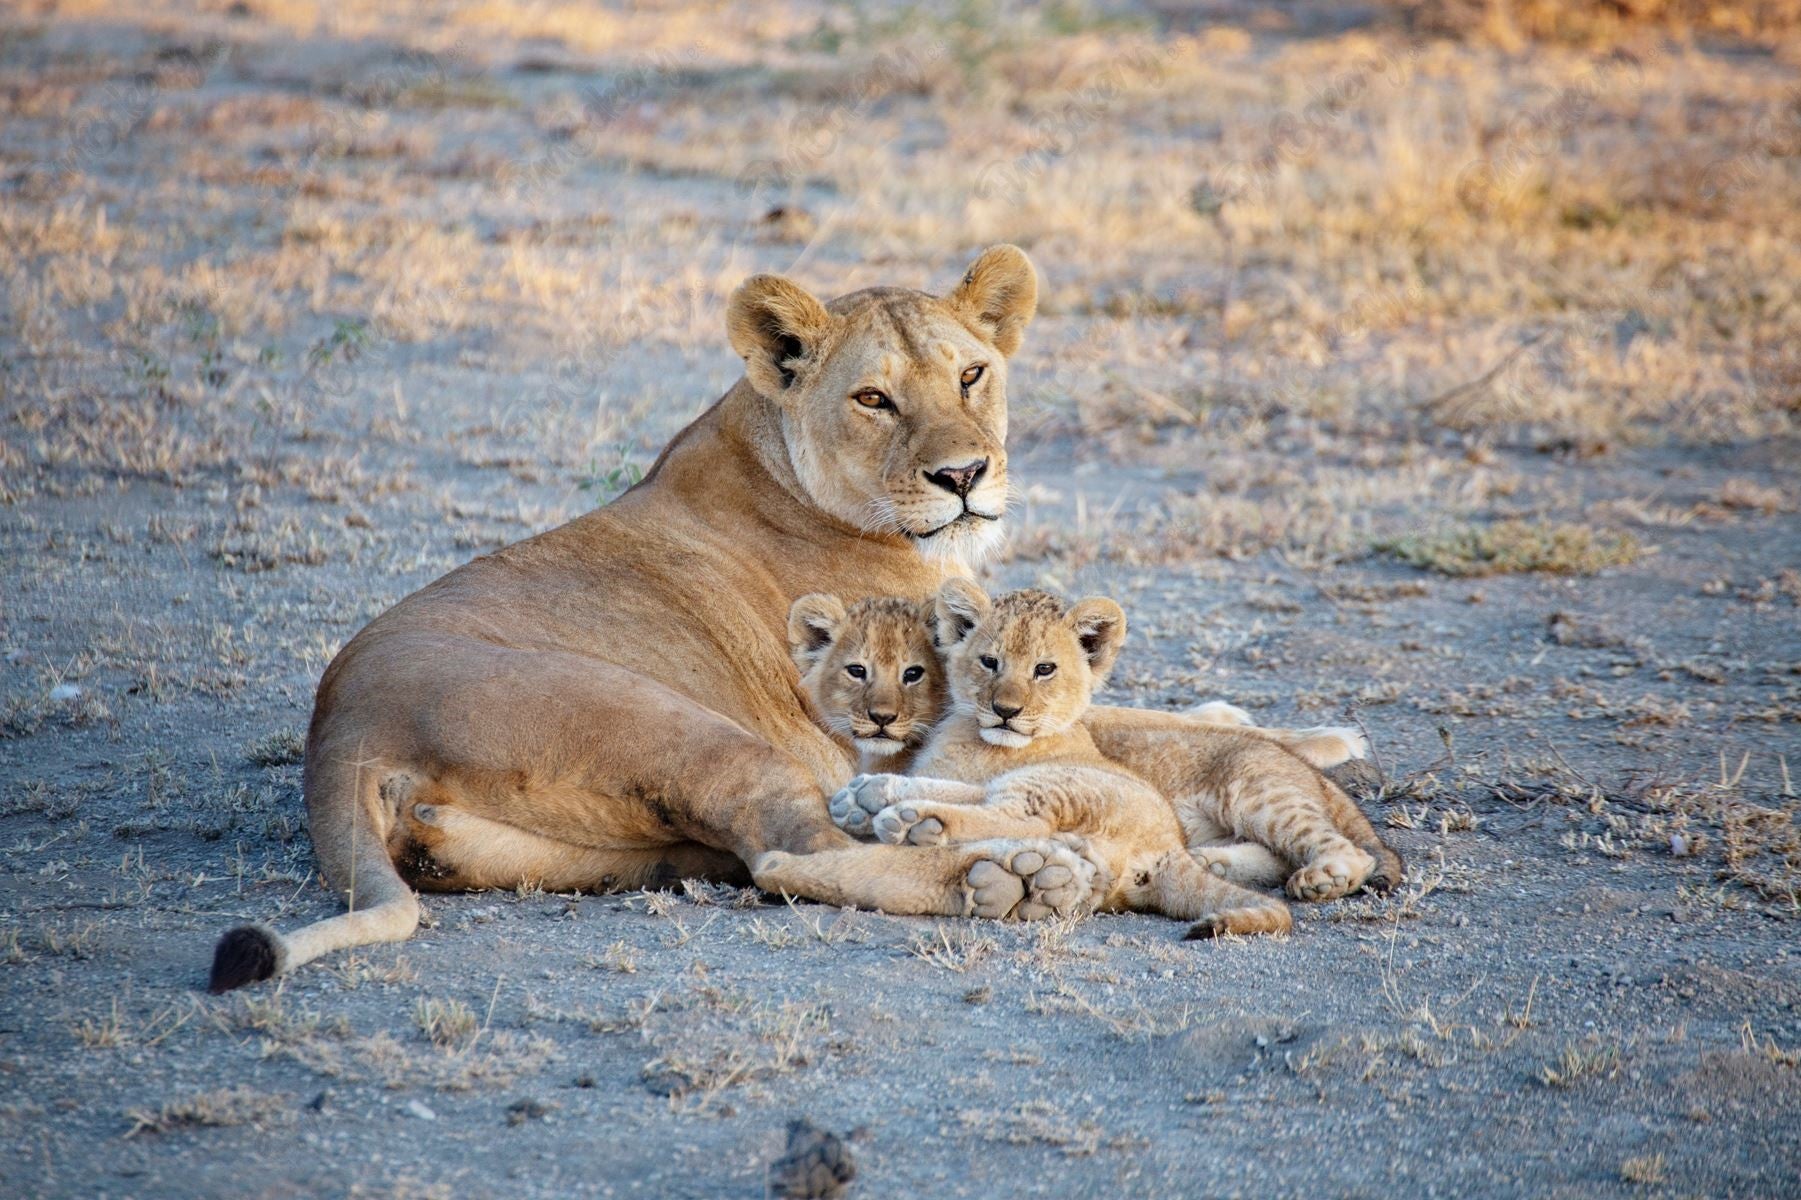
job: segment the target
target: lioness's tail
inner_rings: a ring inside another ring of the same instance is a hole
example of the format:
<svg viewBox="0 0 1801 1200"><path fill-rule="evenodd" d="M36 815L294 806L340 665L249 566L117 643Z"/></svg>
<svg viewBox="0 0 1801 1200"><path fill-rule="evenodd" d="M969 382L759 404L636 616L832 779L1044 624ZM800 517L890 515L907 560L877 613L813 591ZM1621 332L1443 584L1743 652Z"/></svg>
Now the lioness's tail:
<svg viewBox="0 0 1801 1200"><path fill-rule="evenodd" d="M384 794L383 770L359 761L330 761L309 746L305 782L309 827L323 878L343 895L350 911L284 935L263 924L244 925L226 932L217 944L208 989L216 994L277 976L330 951L358 945L405 940L417 927L420 909L417 898L397 872L386 845L397 807ZM388 789L407 779L404 775L386 779Z"/></svg>

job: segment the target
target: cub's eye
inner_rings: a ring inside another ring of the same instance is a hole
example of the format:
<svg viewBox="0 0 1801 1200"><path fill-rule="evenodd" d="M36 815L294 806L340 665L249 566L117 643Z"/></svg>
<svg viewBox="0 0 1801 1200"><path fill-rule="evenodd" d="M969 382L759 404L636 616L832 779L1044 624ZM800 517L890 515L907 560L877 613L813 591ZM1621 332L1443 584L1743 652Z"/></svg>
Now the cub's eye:
<svg viewBox="0 0 1801 1200"><path fill-rule="evenodd" d="M988 655L982 655L979 659L980 665L992 672L998 671L999 666L998 661L994 656Z"/></svg>
<svg viewBox="0 0 1801 1200"><path fill-rule="evenodd" d="M1058 666L1053 662L1039 662L1034 669L1034 675L1039 678L1047 678L1055 674Z"/></svg>
<svg viewBox="0 0 1801 1200"><path fill-rule="evenodd" d="M853 678L861 680L867 678L867 670L862 664L848 664L845 669L848 675Z"/></svg>
<svg viewBox="0 0 1801 1200"><path fill-rule="evenodd" d="M890 398L884 393L875 389L865 389L853 394L853 399L863 408L874 411L886 410L892 411L894 406Z"/></svg>
<svg viewBox="0 0 1801 1200"><path fill-rule="evenodd" d="M922 679L925 673L924 667L914 665L905 669L902 676L903 683L910 684L916 683Z"/></svg>
<svg viewBox="0 0 1801 1200"><path fill-rule="evenodd" d="M985 372L985 365L977 364L964 369L960 377L961 386L965 392L979 382Z"/></svg>

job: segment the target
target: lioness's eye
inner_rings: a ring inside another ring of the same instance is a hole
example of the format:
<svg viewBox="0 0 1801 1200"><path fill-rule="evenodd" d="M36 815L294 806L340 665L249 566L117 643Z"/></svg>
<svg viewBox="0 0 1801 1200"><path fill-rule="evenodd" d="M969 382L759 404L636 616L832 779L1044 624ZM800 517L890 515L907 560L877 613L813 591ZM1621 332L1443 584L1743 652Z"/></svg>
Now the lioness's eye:
<svg viewBox="0 0 1801 1200"><path fill-rule="evenodd" d="M978 364L965 368L960 377L961 384L965 392L980 380L985 372L985 365Z"/></svg>
<svg viewBox="0 0 1801 1200"><path fill-rule="evenodd" d="M994 656L988 655L984 655L979 658L980 665L992 672L997 671L999 666L998 661Z"/></svg>
<svg viewBox="0 0 1801 1200"><path fill-rule="evenodd" d="M856 679L862 679L866 678L867 674L866 668L860 664L850 664L845 668L848 675Z"/></svg>
<svg viewBox="0 0 1801 1200"><path fill-rule="evenodd" d="M904 683L910 684L915 683L922 679L925 673L924 668L916 665L905 669L902 678Z"/></svg>
<svg viewBox="0 0 1801 1200"><path fill-rule="evenodd" d="M853 394L853 399L861 406L870 410L892 410L894 406L890 398L881 391L874 389L865 389Z"/></svg>
<svg viewBox="0 0 1801 1200"><path fill-rule="evenodd" d="M1034 673L1037 678L1047 678L1055 674L1058 666L1053 662L1041 662L1035 665Z"/></svg>

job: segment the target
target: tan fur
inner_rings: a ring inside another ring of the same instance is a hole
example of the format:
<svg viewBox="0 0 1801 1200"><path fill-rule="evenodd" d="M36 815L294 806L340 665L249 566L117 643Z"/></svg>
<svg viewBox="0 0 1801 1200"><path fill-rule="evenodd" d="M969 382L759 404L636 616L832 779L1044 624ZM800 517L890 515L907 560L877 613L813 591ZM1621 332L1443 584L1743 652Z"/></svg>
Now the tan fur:
<svg viewBox="0 0 1801 1200"><path fill-rule="evenodd" d="M916 850L858 844L830 822L826 798L851 774L848 750L814 723L788 651L788 609L807 592L926 598L996 545L1007 496L1007 363L1036 307L1036 274L1023 252L1003 245L985 252L946 296L876 287L823 304L790 280L760 275L740 286L727 309L728 336L745 362L745 378L672 440L641 483L604 508L460 567L377 616L328 665L316 694L303 778L309 825L323 878L345 898L351 911L285 937L256 925L228 933L215 954L213 986L223 991L337 948L410 937L420 914L413 890L543 885L589 889L633 888L689 875L740 879L824 901L897 912L1002 916L1085 904L1094 867L1067 841L1051 838ZM1109 727L1130 732L1132 717L1113 715Z"/></svg>
<svg viewBox="0 0 1801 1200"><path fill-rule="evenodd" d="M1083 834L1108 883L1097 901L1102 908L1148 909L1201 921L1206 931L1263 932L1289 928L1286 908L1226 881L1267 885L1287 880L1291 895L1312 900L1342 895L1362 884L1375 862L1338 833L1323 795L1331 783L1266 732L1217 727L1182 738L1188 771L1167 799L1146 781L1103 757L1081 719L1123 640L1126 619L1113 601L1095 598L1070 606L1041 591L1016 592L993 602L965 580L948 581L938 599L938 640L946 650L953 706L915 761L915 777L861 776L833 799L833 818L853 833L867 822L885 842L937 845L985 838Z"/></svg>
<svg viewBox="0 0 1801 1200"><path fill-rule="evenodd" d="M931 602L892 597L869 598L846 607L836 596L810 594L795 601L789 616L790 650L801 673L801 682L819 720L831 734L849 742L860 753L859 770L905 773L943 710L946 699L943 667L931 636Z"/></svg>

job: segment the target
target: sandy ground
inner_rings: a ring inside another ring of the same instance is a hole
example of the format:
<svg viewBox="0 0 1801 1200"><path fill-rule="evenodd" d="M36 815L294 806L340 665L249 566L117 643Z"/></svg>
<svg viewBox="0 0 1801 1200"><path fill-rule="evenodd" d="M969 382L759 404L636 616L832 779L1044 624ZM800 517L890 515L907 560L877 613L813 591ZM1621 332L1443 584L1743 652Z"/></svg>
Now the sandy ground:
<svg viewBox="0 0 1801 1200"><path fill-rule="evenodd" d="M1415 111L1533 112L1542 73L1621 70L1605 53L1409 41L1400 29L1285 28L1257 5L1090 17L1021 34L798 5L748 27L735 10L679 7L603 19L557 5L448 6L427 16L261 3L0 15L0 419L0 1194L24 1196L758 1196L794 1116L848 1136L863 1196L1789 1196L1801 1189L1801 848L1796 831L1801 666L1795 298L1793 161L1771 153L1796 63L1768 50L1659 49L1523 156L1518 125L1481 121L1500 204L1457 197L1463 135L1413 169L1470 223L1439 241L1401 232L1384 190L1334 208L1321 180L1398 179L1388 136ZM199 992L217 932L246 916L293 925L337 910L314 876L300 812L298 742L322 665L369 616L459 562L605 501L736 374L722 331L723 296L751 270L786 270L827 294L876 281L945 287L985 239L1024 241L1046 274L1046 306L1016 369L1017 533L991 582L1115 594L1136 629L1108 699L1163 708L1228 697L1272 725L1359 720L1377 749L1362 799L1410 863L1398 895L1299 907L1292 938L1184 944L1178 923L1128 916L1029 926L882 917L695 885L668 894L432 896L421 933L219 999ZM1614 224L1591 138L1641 154L1626 170L1656 174L1675 127L1732 203L1622 191ZM1331 125L1245 182L1279 115ZM1497 574L1464 574L1521 543L1538 555ZM1529 206L1588 197L1545 231ZM1664 280L1655 294L1596 291L1601 279Z"/></svg>

